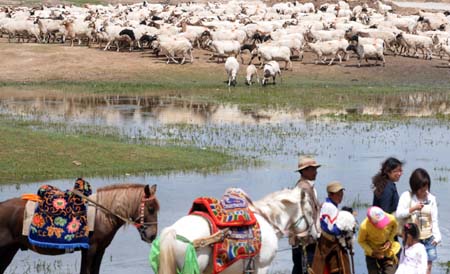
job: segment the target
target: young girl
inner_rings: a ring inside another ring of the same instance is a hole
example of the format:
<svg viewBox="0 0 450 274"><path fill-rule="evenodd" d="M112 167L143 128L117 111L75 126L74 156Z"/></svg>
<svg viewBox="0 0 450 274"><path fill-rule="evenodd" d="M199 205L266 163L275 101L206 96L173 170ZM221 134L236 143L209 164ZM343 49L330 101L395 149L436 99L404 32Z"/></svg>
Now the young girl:
<svg viewBox="0 0 450 274"><path fill-rule="evenodd" d="M399 219L408 219L408 222L414 222L418 227L420 232L419 237L421 243L425 246L428 257L428 265L427 274L431 274L432 264L437 258L437 253L436 246L441 240L441 235L438 223L438 209L435 196L430 193L431 180L429 175L426 170L419 168L414 170L410 178L410 185L411 191L407 191L402 194L396 211L396 217Z"/></svg>
<svg viewBox="0 0 450 274"><path fill-rule="evenodd" d="M403 251L401 252L400 261L399 265L395 274L427 274L427 254L424 246L419 240L419 236L420 232L416 224L412 223L408 223L404 225L403 230L402 239L403 237Z"/></svg>

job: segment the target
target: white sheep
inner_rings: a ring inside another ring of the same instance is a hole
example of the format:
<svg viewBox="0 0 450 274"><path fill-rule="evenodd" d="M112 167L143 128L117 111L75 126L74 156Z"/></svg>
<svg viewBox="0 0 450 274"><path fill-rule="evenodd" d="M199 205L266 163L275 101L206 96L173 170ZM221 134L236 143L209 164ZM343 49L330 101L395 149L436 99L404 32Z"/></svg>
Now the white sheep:
<svg viewBox="0 0 450 274"><path fill-rule="evenodd" d="M375 65L377 65L379 59L381 59L383 64L383 68L385 65L385 60L383 52L383 49L372 44L362 44L358 43L357 45L350 45L347 47L347 51L353 50L358 56L358 67L360 67L362 58L363 60L364 58L368 64L368 58L374 58L377 60L376 61Z"/></svg>
<svg viewBox="0 0 450 274"><path fill-rule="evenodd" d="M438 49L440 54L444 53L445 56L446 54L449 58L448 63L449 68L450 66L450 46L443 43L439 43L441 44L437 45L437 49Z"/></svg>
<svg viewBox="0 0 450 274"><path fill-rule="evenodd" d="M384 14L388 12L392 12L393 11L391 6L385 4L380 1L376 1L378 12Z"/></svg>
<svg viewBox="0 0 450 274"><path fill-rule="evenodd" d="M331 60L328 65L332 65L333 61L337 56L339 58L339 62L342 63L342 57L340 54L342 51L346 56L346 50L348 46L348 41L344 39L339 40L311 43L306 43L306 46L310 48L316 55L317 56L317 60L315 61L316 65L319 61L325 64L325 60L322 59L322 57L327 56L331 56Z"/></svg>
<svg viewBox="0 0 450 274"><path fill-rule="evenodd" d="M261 44L256 46L258 47L252 51L252 57L250 61L250 64L253 59L253 58L257 56L261 57L262 60L260 68L262 68L265 62L274 60L279 61L284 61L285 63L285 70L286 70L288 66L289 66L292 71L292 63L290 59L291 55L291 51L289 47L283 46L272 46Z"/></svg>
<svg viewBox="0 0 450 274"><path fill-rule="evenodd" d="M406 55L409 51L409 49L414 49L414 56L418 57L418 53L417 52L419 48L422 52L423 58L431 60L432 58L432 50L434 47L433 39L425 36L419 35L401 33L399 34L398 34L396 38L399 44L405 48ZM400 55L402 52L401 50Z"/></svg>
<svg viewBox="0 0 450 274"><path fill-rule="evenodd" d="M192 45L187 39L179 37L159 37L159 50L165 54L167 58L167 65L171 60L178 64L178 62L174 59L177 55L181 55L183 58L180 64L184 64L187 56L189 53L190 63L193 63L192 49L193 49Z"/></svg>
<svg viewBox="0 0 450 274"><path fill-rule="evenodd" d="M321 41L326 41L339 40L344 38L345 32L345 31L340 29L334 30L314 30L308 29L305 34L305 40L312 42Z"/></svg>
<svg viewBox="0 0 450 274"><path fill-rule="evenodd" d="M294 56L296 53L300 60L304 59L303 58L303 54L304 40L302 39L291 38L287 38L281 37L283 38L275 40L268 42L266 42L265 45L278 46L284 46L289 47L291 51L291 55Z"/></svg>
<svg viewBox="0 0 450 274"><path fill-rule="evenodd" d="M208 47L214 52L211 56L211 60L215 54L218 58L217 57L217 62L219 62L219 58L224 56L233 54L236 58L239 54L240 56L242 64L243 62L243 58L241 54L241 45L238 41L230 40L209 40L204 44Z"/></svg>
<svg viewBox="0 0 450 274"><path fill-rule="evenodd" d="M342 246L347 248L351 250L353 249L353 240L354 234L356 230L357 222L354 215L351 212L343 210L340 210L336 220L336 226L341 230L342 234L338 236L339 241Z"/></svg>
<svg viewBox="0 0 450 274"><path fill-rule="evenodd" d="M256 66L252 64L248 66L246 70L246 84L248 85L252 85L253 81L253 77L256 76L257 83L259 83L259 78Z"/></svg>
<svg viewBox="0 0 450 274"><path fill-rule="evenodd" d="M278 62L274 61L271 61L264 65L263 74L264 78L263 76L262 85L264 86L268 83L271 76L274 84L276 84L275 79L276 79L276 75L279 75L282 83L281 72Z"/></svg>
<svg viewBox="0 0 450 274"><path fill-rule="evenodd" d="M112 43L114 43L116 47L116 51L119 52L120 50L119 42L122 41L126 41L130 46L129 50L131 51L132 49L133 42L131 38L127 35L120 35L121 31L124 30L124 27L117 25L113 25L108 22L105 22L102 27L97 31L101 33L102 33L103 38L107 41L107 43L104 49L104 51L110 49Z"/></svg>
<svg viewBox="0 0 450 274"><path fill-rule="evenodd" d="M237 74L239 70L239 64L235 57L231 57L233 56L227 58L225 64L225 68L228 78L228 86L235 86L237 82L236 80Z"/></svg>

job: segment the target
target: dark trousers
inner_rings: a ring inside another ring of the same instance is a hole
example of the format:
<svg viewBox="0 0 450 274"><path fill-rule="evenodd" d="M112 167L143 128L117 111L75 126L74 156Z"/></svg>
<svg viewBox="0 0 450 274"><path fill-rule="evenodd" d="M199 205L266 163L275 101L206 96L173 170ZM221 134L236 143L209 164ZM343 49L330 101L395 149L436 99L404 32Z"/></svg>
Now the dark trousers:
<svg viewBox="0 0 450 274"><path fill-rule="evenodd" d="M292 250L292 259L294 264L292 272L292 274L307 274L307 272L303 273L303 264L302 264L304 253L302 245L297 247L293 247ZM311 266L313 261L315 250L316 244L311 244L306 246L307 261L309 266Z"/></svg>
<svg viewBox="0 0 450 274"><path fill-rule="evenodd" d="M372 257L366 256L366 261L368 272L370 274L394 274L396 270L397 266L393 264L393 260L391 259L376 259Z"/></svg>

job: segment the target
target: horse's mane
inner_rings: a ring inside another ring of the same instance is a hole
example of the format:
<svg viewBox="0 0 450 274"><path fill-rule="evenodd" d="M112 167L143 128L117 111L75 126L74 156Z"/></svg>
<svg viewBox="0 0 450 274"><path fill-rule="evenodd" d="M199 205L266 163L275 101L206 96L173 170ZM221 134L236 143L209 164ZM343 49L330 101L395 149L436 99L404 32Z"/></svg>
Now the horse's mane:
<svg viewBox="0 0 450 274"><path fill-rule="evenodd" d="M275 201L279 201L288 199L288 200L293 202L298 201L298 200L300 196L300 188L293 188L295 189L290 188L286 188L272 193L270 193L261 199L255 202L256 203L272 203Z"/></svg>
<svg viewBox="0 0 450 274"><path fill-rule="evenodd" d="M128 219L131 216L137 216L144 193L144 189L145 185L141 184L136 184L126 183L124 184L116 184L103 187L99 188L97 192L97 199L98 203L115 213ZM100 214L99 218L104 218L106 222L115 223L117 220L117 218L113 218L111 214ZM159 204L157 199L154 199L154 205L156 210L159 210Z"/></svg>
<svg viewBox="0 0 450 274"><path fill-rule="evenodd" d="M255 208L264 215L270 220L274 220L280 215L286 213L286 207L287 203L298 203L300 200L301 190L298 188L290 189L286 188L269 194L260 200L256 201L254 204Z"/></svg>

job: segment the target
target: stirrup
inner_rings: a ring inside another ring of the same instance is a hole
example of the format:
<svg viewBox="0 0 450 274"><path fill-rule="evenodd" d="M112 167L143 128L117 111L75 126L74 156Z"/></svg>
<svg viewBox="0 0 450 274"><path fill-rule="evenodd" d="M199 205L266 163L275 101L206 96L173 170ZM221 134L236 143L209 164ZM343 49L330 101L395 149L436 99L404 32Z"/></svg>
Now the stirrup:
<svg viewBox="0 0 450 274"><path fill-rule="evenodd" d="M254 257L252 257L248 259L248 262L245 268L244 273L245 274L250 274L255 272L255 264ZM245 265L245 260L244 263Z"/></svg>

